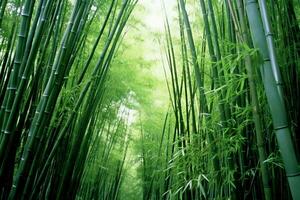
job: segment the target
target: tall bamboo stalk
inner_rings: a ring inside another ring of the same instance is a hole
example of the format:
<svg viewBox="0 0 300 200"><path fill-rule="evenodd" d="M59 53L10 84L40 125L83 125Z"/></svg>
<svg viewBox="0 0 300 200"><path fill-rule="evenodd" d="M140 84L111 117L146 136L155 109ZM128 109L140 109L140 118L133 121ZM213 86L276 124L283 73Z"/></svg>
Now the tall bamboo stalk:
<svg viewBox="0 0 300 200"><path fill-rule="evenodd" d="M258 7L257 1L253 0L248 0L246 6L247 14L254 46L258 49L260 54L262 58L262 63L260 69L263 82L273 122L274 130L276 134L277 140L285 167L287 179L288 179L291 192L294 199L300 199L300 192L298 188L300 187L300 170L293 145L285 104L284 99L282 95L282 87L280 86L278 81L280 80L279 71L276 67L277 65L273 66L278 62L275 59L274 55L269 55L274 53L274 49L272 46L268 46L268 43L265 36L267 35L269 41L271 42L272 38L269 38L270 32L265 32L263 28L262 18L259 12ZM273 68L276 68L275 72ZM268 23L265 21L266 25Z"/></svg>
<svg viewBox="0 0 300 200"><path fill-rule="evenodd" d="M261 110L259 105L258 100L256 89L255 78L255 71L253 68L253 63L249 55L245 59L245 65L247 72L249 82L249 86L251 98L252 110L255 127L257 142L260 164L261 175L264 188L264 195L266 200L270 200L272 193L270 185L270 179L269 175L265 161L267 157L265 149L265 144L264 140L262 124L260 114ZM242 42L245 42L249 44L249 39L247 32L245 15L242 0L237 0L238 15L240 19L238 24L241 26L235 28L240 29L240 34L242 38ZM228 1L230 6L233 14L233 7L230 0Z"/></svg>

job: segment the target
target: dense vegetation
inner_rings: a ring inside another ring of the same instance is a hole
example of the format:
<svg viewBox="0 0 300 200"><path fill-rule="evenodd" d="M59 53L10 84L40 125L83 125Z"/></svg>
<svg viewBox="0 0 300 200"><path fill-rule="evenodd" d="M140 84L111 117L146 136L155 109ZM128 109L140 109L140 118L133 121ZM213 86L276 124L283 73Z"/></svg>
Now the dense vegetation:
<svg viewBox="0 0 300 200"><path fill-rule="evenodd" d="M300 89L299 85L300 71L300 5L298 0L186 0L139 0L0 0L0 199L104 199L108 200L125 199L266 199L300 199L300 168L298 163L300 150Z"/></svg>

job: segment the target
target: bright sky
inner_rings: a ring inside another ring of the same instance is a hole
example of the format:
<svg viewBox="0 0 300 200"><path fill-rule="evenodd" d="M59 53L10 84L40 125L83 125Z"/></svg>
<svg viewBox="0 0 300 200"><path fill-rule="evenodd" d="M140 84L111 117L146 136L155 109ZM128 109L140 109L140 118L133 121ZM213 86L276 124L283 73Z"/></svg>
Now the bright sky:
<svg viewBox="0 0 300 200"><path fill-rule="evenodd" d="M144 60L156 61L162 64L162 59L161 51L162 47L157 40L161 39L164 40L164 24L165 20L163 6L162 2L164 1L169 21L172 22L172 19L177 15L176 8L176 0L139 0L138 6L134 12L135 17L139 18L145 26L139 30L140 34L144 35L144 39L143 44L138 45L143 46L144 56ZM156 76L160 76L160 78L165 78L163 74L163 66L158 66L153 69ZM161 38L156 37L161 34ZM143 11L140 6L141 6L145 9Z"/></svg>
<svg viewBox="0 0 300 200"><path fill-rule="evenodd" d="M134 42L134 47L137 52L139 48L143 48L143 55L144 59L151 62L152 64L150 71L151 75L155 77L161 83L157 83L157 88L153 91L152 98L153 104L160 107L164 107L168 105L169 97L165 83L165 77L162 64L161 46L159 45L157 35L160 34L163 36L164 28L164 13L162 5L162 0L139 0L138 5L136 6L132 17L140 20L145 26L141 27L138 27L138 29L130 28L127 34L132 36L137 35L143 35L143 40L138 43ZM129 115L118 117L125 117L128 121L128 125L132 125L137 119L138 111L130 109L125 106L121 106L119 115L125 111ZM176 13L172 8L174 8L176 4L176 0L164 0L166 7L169 19L172 19Z"/></svg>
<svg viewBox="0 0 300 200"><path fill-rule="evenodd" d="M141 46L143 46L144 55L144 59L152 62L151 72L154 77L161 82L157 87L158 87L153 93L153 103L158 106L165 107L168 103L169 99L169 95L166 87L164 70L163 65L162 57L164 57L164 53L161 52L163 44L159 44L157 35L161 35L160 39L164 40L164 31L165 13L164 13L162 1L164 1L169 21L175 17L177 13L176 10L176 0L140 0L139 3L141 5L145 8L144 12L139 13L140 18L145 26L145 30L141 30L141 33L146 32L145 40Z"/></svg>
<svg viewBox="0 0 300 200"><path fill-rule="evenodd" d="M139 4L144 6L146 9L145 15L143 19L143 22L149 27L151 32L163 32L164 30L164 15L162 7L162 2L163 0L140 0L139 3ZM165 5L166 5L167 12L169 17L173 17L175 13L173 9L174 8L176 4L176 0L164 0Z"/></svg>

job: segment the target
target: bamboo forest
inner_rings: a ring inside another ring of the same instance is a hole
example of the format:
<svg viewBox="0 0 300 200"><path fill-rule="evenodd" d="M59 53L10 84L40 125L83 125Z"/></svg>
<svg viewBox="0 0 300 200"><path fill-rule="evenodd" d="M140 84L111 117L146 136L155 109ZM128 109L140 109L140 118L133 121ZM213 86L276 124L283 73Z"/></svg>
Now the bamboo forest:
<svg viewBox="0 0 300 200"><path fill-rule="evenodd" d="M300 0L0 0L0 200L207 200L300 200Z"/></svg>

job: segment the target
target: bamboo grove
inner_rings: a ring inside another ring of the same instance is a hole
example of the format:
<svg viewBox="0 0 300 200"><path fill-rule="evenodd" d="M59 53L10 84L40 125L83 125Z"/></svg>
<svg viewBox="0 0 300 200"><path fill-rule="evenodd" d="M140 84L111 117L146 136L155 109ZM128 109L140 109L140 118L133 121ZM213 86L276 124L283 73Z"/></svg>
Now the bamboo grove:
<svg viewBox="0 0 300 200"><path fill-rule="evenodd" d="M297 101L299 93L299 27L292 1L279 1L251 0L223 1L201 0L194 2L177 0L178 15L177 22L180 31L174 33L171 29L170 20L166 14L165 21L165 40L163 44L166 60L166 73L170 75L169 88L174 125L172 129L164 129L171 135L166 142L171 147L165 149L167 156L166 161L161 161L165 166L164 183L144 189L157 191L162 196L167 199L299 199L299 166L297 160L299 155L298 130L298 124L299 105ZM152 199L161 199L156 197Z"/></svg>
<svg viewBox="0 0 300 200"><path fill-rule="evenodd" d="M86 199L113 199L117 198L122 172L123 158L110 160L111 150L116 147L121 155L126 155L128 141L120 137L120 132L126 132L125 123L117 119L113 121L109 120L115 113L116 108L120 106L122 102L110 103L104 102L105 83L109 69L122 37L124 27L137 1L126 0L121 2L114 0L104 5L100 2L87 0L80 0L72 2L65 0L26 0L24 1L1 1L1 26L9 30L9 34L1 36L1 139L0 152L1 168L0 177L1 199L75 199L76 195ZM114 173L106 174L100 171L91 175L98 177L89 181L90 171L99 163L99 158L109 166L113 165ZM89 40L91 36L91 27L98 33L93 41ZM101 186L105 180L119 180L109 185ZM87 184L96 184L99 188L90 188ZM3 19L10 20L10 24L6 24ZM100 138L110 138L102 142ZM118 142L124 145L115 147ZM97 32L95 26L97 20ZM101 147L105 144L106 148Z"/></svg>
<svg viewBox="0 0 300 200"><path fill-rule="evenodd" d="M138 57L143 50L141 41L128 42L131 38L125 34L141 30L143 19L134 15L142 0L18 0L0 0L0 199L104 199L108 200L131 199L157 200L162 199L266 199L300 199L299 135L300 91L299 85L300 55L299 0L186 0L160 1L163 25L163 32L154 36L160 52L161 71L164 75L169 108L161 112L159 117L155 119L155 99L150 99L149 91L141 92L150 73L144 77L134 70L148 67L147 61ZM127 84L122 81L133 81L135 76L141 76L144 82ZM134 38L149 40L146 33L138 33ZM130 48L134 49L136 58L125 57ZM174 2L175 17L171 16L168 8ZM139 116L132 122L132 110L138 110ZM130 178L133 169L137 172L134 178ZM122 75L117 77L113 69ZM125 28L133 24L132 29ZM133 44L133 48L125 45Z"/></svg>

